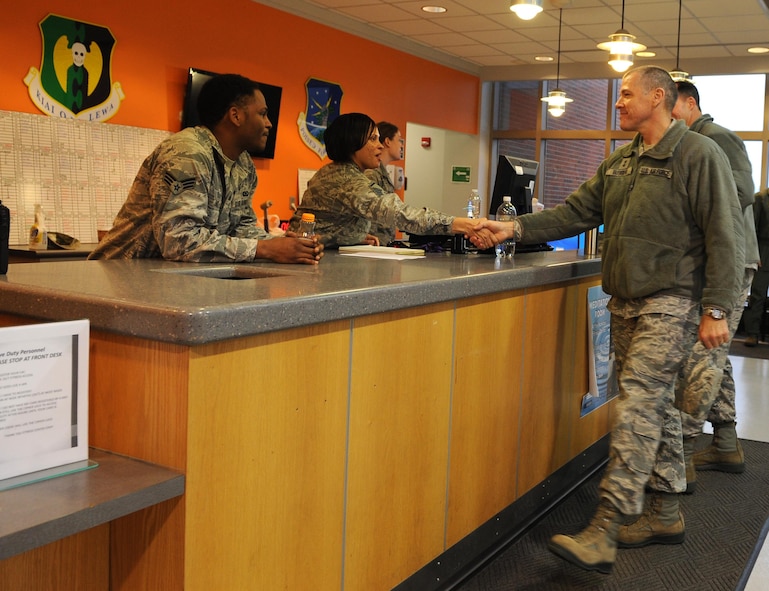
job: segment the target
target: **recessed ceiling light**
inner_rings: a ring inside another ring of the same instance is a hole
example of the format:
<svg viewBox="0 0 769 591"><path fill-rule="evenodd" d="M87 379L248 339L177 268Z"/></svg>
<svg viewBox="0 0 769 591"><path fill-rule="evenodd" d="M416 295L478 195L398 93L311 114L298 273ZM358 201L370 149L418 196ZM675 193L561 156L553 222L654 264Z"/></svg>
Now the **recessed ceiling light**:
<svg viewBox="0 0 769 591"><path fill-rule="evenodd" d="M444 13L448 11L445 7L434 5L427 5L421 7L421 10L425 12L432 13Z"/></svg>
<svg viewBox="0 0 769 591"><path fill-rule="evenodd" d="M636 56L641 57L654 57L656 56L656 52L652 51L640 51L635 54Z"/></svg>
<svg viewBox="0 0 769 591"><path fill-rule="evenodd" d="M546 62L550 62L554 61L554 58L550 56L536 56L534 61Z"/></svg>
<svg viewBox="0 0 769 591"><path fill-rule="evenodd" d="M747 49L748 53L755 54L760 54L769 53L769 48L765 47L752 47Z"/></svg>

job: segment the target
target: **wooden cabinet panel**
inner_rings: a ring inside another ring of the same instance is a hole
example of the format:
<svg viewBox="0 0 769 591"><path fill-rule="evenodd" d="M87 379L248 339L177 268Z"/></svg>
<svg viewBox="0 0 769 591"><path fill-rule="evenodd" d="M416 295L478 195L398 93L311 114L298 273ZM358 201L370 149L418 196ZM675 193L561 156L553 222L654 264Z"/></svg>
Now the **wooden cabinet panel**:
<svg viewBox="0 0 769 591"><path fill-rule="evenodd" d="M89 439L92 446L137 458L182 471L186 469L187 399L189 351L188 347L91 330L90 342L89 393Z"/></svg>
<svg viewBox="0 0 769 591"><path fill-rule="evenodd" d="M574 347L576 289L571 283L554 287L529 289L526 293L526 309L524 331L524 364L520 432L521 443L519 461L518 497L527 492L568 461L569 439L571 432L570 416L568 410L572 379L572 363L575 352Z"/></svg>
<svg viewBox="0 0 769 591"><path fill-rule="evenodd" d="M453 304L449 303L355 319L353 328L346 528L344 589L388 590L443 551L446 498L452 358Z"/></svg>
<svg viewBox="0 0 769 591"><path fill-rule="evenodd" d="M335 590L341 588L349 362L350 322L342 321L196 347L190 357L188 465L186 501L187 515L185 546L185 589L189 591L219 589L302 589Z"/></svg>
<svg viewBox="0 0 769 591"><path fill-rule="evenodd" d="M447 523L447 547L454 544L515 500L518 456L521 387L523 360L524 293L520 291L466 300L458 304L456 314L455 353L455 372L451 422L449 500Z"/></svg>
<svg viewBox="0 0 769 591"><path fill-rule="evenodd" d="M109 524L106 523L13 557L0 561L0 591L109 591Z"/></svg>

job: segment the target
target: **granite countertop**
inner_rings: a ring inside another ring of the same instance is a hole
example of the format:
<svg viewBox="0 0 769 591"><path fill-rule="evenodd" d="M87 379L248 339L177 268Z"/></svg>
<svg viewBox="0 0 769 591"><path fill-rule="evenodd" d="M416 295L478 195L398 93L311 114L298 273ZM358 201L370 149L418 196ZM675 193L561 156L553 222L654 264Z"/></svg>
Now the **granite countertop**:
<svg viewBox="0 0 769 591"><path fill-rule="evenodd" d="M407 260L385 260L341 255L330 251L317 266L264 263L198 264L151 260L71 261L11 264L6 276L0 276L0 309L5 313L52 321L88 318L93 329L181 344L193 345L491 293L553 283L600 274L600 259L573 251L520 254L512 260L500 260L488 255L457 255L438 253Z"/></svg>

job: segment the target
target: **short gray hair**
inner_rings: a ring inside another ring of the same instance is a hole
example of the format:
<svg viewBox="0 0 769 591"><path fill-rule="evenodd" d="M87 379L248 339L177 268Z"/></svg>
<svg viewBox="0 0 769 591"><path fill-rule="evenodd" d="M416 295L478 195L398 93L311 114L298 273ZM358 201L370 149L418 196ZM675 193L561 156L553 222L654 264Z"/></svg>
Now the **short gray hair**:
<svg viewBox="0 0 769 591"><path fill-rule="evenodd" d="M645 91L649 92L656 88L662 88L665 94L665 99L664 103L667 111L672 113L678 97L678 92L676 84L666 70L657 66L649 65L637 67L625 73L623 79L632 73L637 73Z"/></svg>

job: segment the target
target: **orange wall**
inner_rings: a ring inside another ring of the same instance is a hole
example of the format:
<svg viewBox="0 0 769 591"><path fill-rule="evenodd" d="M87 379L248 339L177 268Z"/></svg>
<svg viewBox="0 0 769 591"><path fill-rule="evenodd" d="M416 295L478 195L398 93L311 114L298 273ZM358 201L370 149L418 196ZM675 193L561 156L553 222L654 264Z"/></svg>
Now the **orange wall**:
<svg viewBox="0 0 769 591"><path fill-rule="evenodd" d="M361 111L377 120L387 119L404 129L407 121L473 134L477 133L480 82L477 78L247 0L140 0L107 2L58 0L17 2L0 23L0 43L4 51L0 74L0 110L40 113L29 97L23 79L31 66L40 69L42 44L38 23L49 13L108 27L116 39L112 67L112 81L121 83L126 98L109 123L175 131L180 130L180 115L189 66L217 72L234 72L283 88L275 160L256 159L259 181L254 203L271 200L275 203L271 212L288 217L288 197L297 193L297 168L317 168L324 163L300 141L296 123L299 113L306 110L305 82L311 77L339 84L343 89L342 112Z"/></svg>

